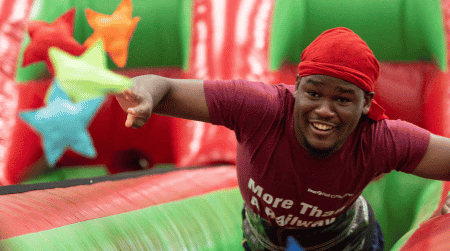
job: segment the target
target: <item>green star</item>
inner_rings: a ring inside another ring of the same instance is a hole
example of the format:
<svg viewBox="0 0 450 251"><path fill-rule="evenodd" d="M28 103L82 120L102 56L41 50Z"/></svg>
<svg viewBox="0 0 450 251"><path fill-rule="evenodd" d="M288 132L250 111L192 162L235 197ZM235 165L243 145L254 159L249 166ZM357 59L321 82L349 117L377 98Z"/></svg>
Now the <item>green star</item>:
<svg viewBox="0 0 450 251"><path fill-rule="evenodd" d="M132 81L128 78L113 72L106 67L106 57L104 47L102 41L98 40L95 44L79 57L73 56L55 47L49 49L50 58L55 69L55 77L59 80L61 88L65 91L74 102L78 102L102 97L109 93L119 92L132 86Z"/></svg>

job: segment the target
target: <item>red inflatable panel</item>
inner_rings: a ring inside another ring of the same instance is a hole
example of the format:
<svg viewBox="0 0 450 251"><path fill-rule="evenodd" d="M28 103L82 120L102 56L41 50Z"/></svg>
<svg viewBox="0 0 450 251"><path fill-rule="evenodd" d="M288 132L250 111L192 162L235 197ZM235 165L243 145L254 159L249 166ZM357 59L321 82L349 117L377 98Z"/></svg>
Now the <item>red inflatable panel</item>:
<svg viewBox="0 0 450 251"><path fill-rule="evenodd" d="M422 63L380 63L380 75L375 88L375 94L380 105L382 105L390 119L402 119L423 127L423 90L429 83L427 77L430 72L437 68L437 67L430 64Z"/></svg>
<svg viewBox="0 0 450 251"><path fill-rule="evenodd" d="M172 133L173 137L173 146L175 163L177 167L204 166L214 164L235 164L236 154L236 148L237 144L234 132L222 126L216 126L206 123L196 121L192 121L180 119L174 119L173 124L173 129Z"/></svg>
<svg viewBox="0 0 450 251"><path fill-rule="evenodd" d="M1 169L4 178L1 181L4 185L17 183L26 178L29 174L30 170L30 166L34 163L41 157L43 153L41 145L41 137L31 127L18 117L15 116L16 122L15 126L11 130L13 134L9 153L5 167ZM49 81L34 81L29 83L26 85L16 85L18 92L18 107L17 111L20 111L39 108L43 106L46 92L52 82Z"/></svg>
<svg viewBox="0 0 450 251"><path fill-rule="evenodd" d="M429 83L430 83L424 91L424 98L425 102L424 107L424 118L425 128L429 129L432 132L443 136L450 137L450 84L450 69L445 72L441 72L435 69L435 74L429 74L428 79ZM447 43L447 55L450 55L450 1L446 0L442 0L441 2L444 21L444 25ZM450 62L450 58L449 56L448 62Z"/></svg>
<svg viewBox="0 0 450 251"><path fill-rule="evenodd" d="M413 234L408 240L406 244L400 249L403 251L422 251L426 250L441 251L449 251L450 232L450 228L448 227L450 224L450 214L447 214L440 217L429 220L422 224Z"/></svg>
<svg viewBox="0 0 450 251"><path fill-rule="evenodd" d="M191 55L187 78L202 79L234 79L243 78L249 80L271 83L273 78L269 70L268 53L270 26L273 1L256 0L251 2L241 1L194 1L193 9ZM236 147L236 140L233 132L225 128L203 123L183 120L174 120L174 135L175 164L180 167L204 165L215 163L235 163Z"/></svg>
<svg viewBox="0 0 450 251"><path fill-rule="evenodd" d="M33 0L24 0L22 1L0 1L0 56L1 60L0 67L0 140L0 184L7 180L8 172L3 172L4 168L8 165L7 160L8 155L11 151L10 146L13 141L13 129L15 125L18 101L18 92L16 88L14 79L21 43L25 33L25 28Z"/></svg>

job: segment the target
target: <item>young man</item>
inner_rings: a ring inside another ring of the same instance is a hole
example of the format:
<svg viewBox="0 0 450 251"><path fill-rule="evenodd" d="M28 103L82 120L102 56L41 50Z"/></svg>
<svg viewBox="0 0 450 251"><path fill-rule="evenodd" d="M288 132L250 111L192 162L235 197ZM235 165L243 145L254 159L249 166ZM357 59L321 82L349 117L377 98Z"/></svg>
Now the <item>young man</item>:
<svg viewBox="0 0 450 251"><path fill-rule="evenodd" d="M242 80L222 81L178 80L154 76L140 76L133 79L135 86L116 96L119 102L128 115L125 126L136 128L141 127L153 113L207 122L228 127L234 131L238 142L237 157L237 171L240 190L245 202L243 212L244 247L248 250L284 250L288 236L293 236L306 250L382 250L384 243L382 233L369 204L360 194L370 181L381 174L396 170L431 179L450 180L450 140L430 133L425 130L406 122L389 120L380 106L375 102L373 88L379 73L379 64L372 52L364 41L349 29L337 28L323 32L303 51L295 86L273 85Z"/></svg>

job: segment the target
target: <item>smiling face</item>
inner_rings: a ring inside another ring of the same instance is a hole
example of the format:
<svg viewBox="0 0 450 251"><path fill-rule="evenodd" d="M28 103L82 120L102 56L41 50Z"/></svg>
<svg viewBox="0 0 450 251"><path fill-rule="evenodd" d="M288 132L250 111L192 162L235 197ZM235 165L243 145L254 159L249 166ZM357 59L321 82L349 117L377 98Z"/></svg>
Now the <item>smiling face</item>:
<svg viewBox="0 0 450 251"><path fill-rule="evenodd" d="M344 80L333 77L322 75L310 75L303 77L298 76L293 96L295 100L294 111L294 130L298 143L312 154L320 156L328 156L342 147L348 137L356 127L362 115L368 113L374 92L365 92L355 85Z"/></svg>

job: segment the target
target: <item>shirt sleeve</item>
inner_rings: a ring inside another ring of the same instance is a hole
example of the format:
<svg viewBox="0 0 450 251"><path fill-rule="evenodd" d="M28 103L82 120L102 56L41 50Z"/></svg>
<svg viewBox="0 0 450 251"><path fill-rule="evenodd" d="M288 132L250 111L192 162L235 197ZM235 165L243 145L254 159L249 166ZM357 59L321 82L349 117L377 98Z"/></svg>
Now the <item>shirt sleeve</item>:
<svg viewBox="0 0 450 251"><path fill-rule="evenodd" d="M380 144L384 149L378 152L385 152L384 156L377 156L387 162L385 166L390 168L384 172L390 172L391 170L395 170L407 173L412 173L418 165L424 156L429 144L430 136L430 132L426 130L408 122L399 120L384 120L385 125L382 130L382 135L378 134L377 136L382 138L377 140L383 142Z"/></svg>
<svg viewBox="0 0 450 251"><path fill-rule="evenodd" d="M211 123L217 125L222 125L234 131L238 140L248 136L256 127L273 120L273 116L277 116L283 99L280 95L283 87L274 85L268 85L261 82L252 82L244 80L239 80L213 81L209 80L204 82L205 94L210 116Z"/></svg>

